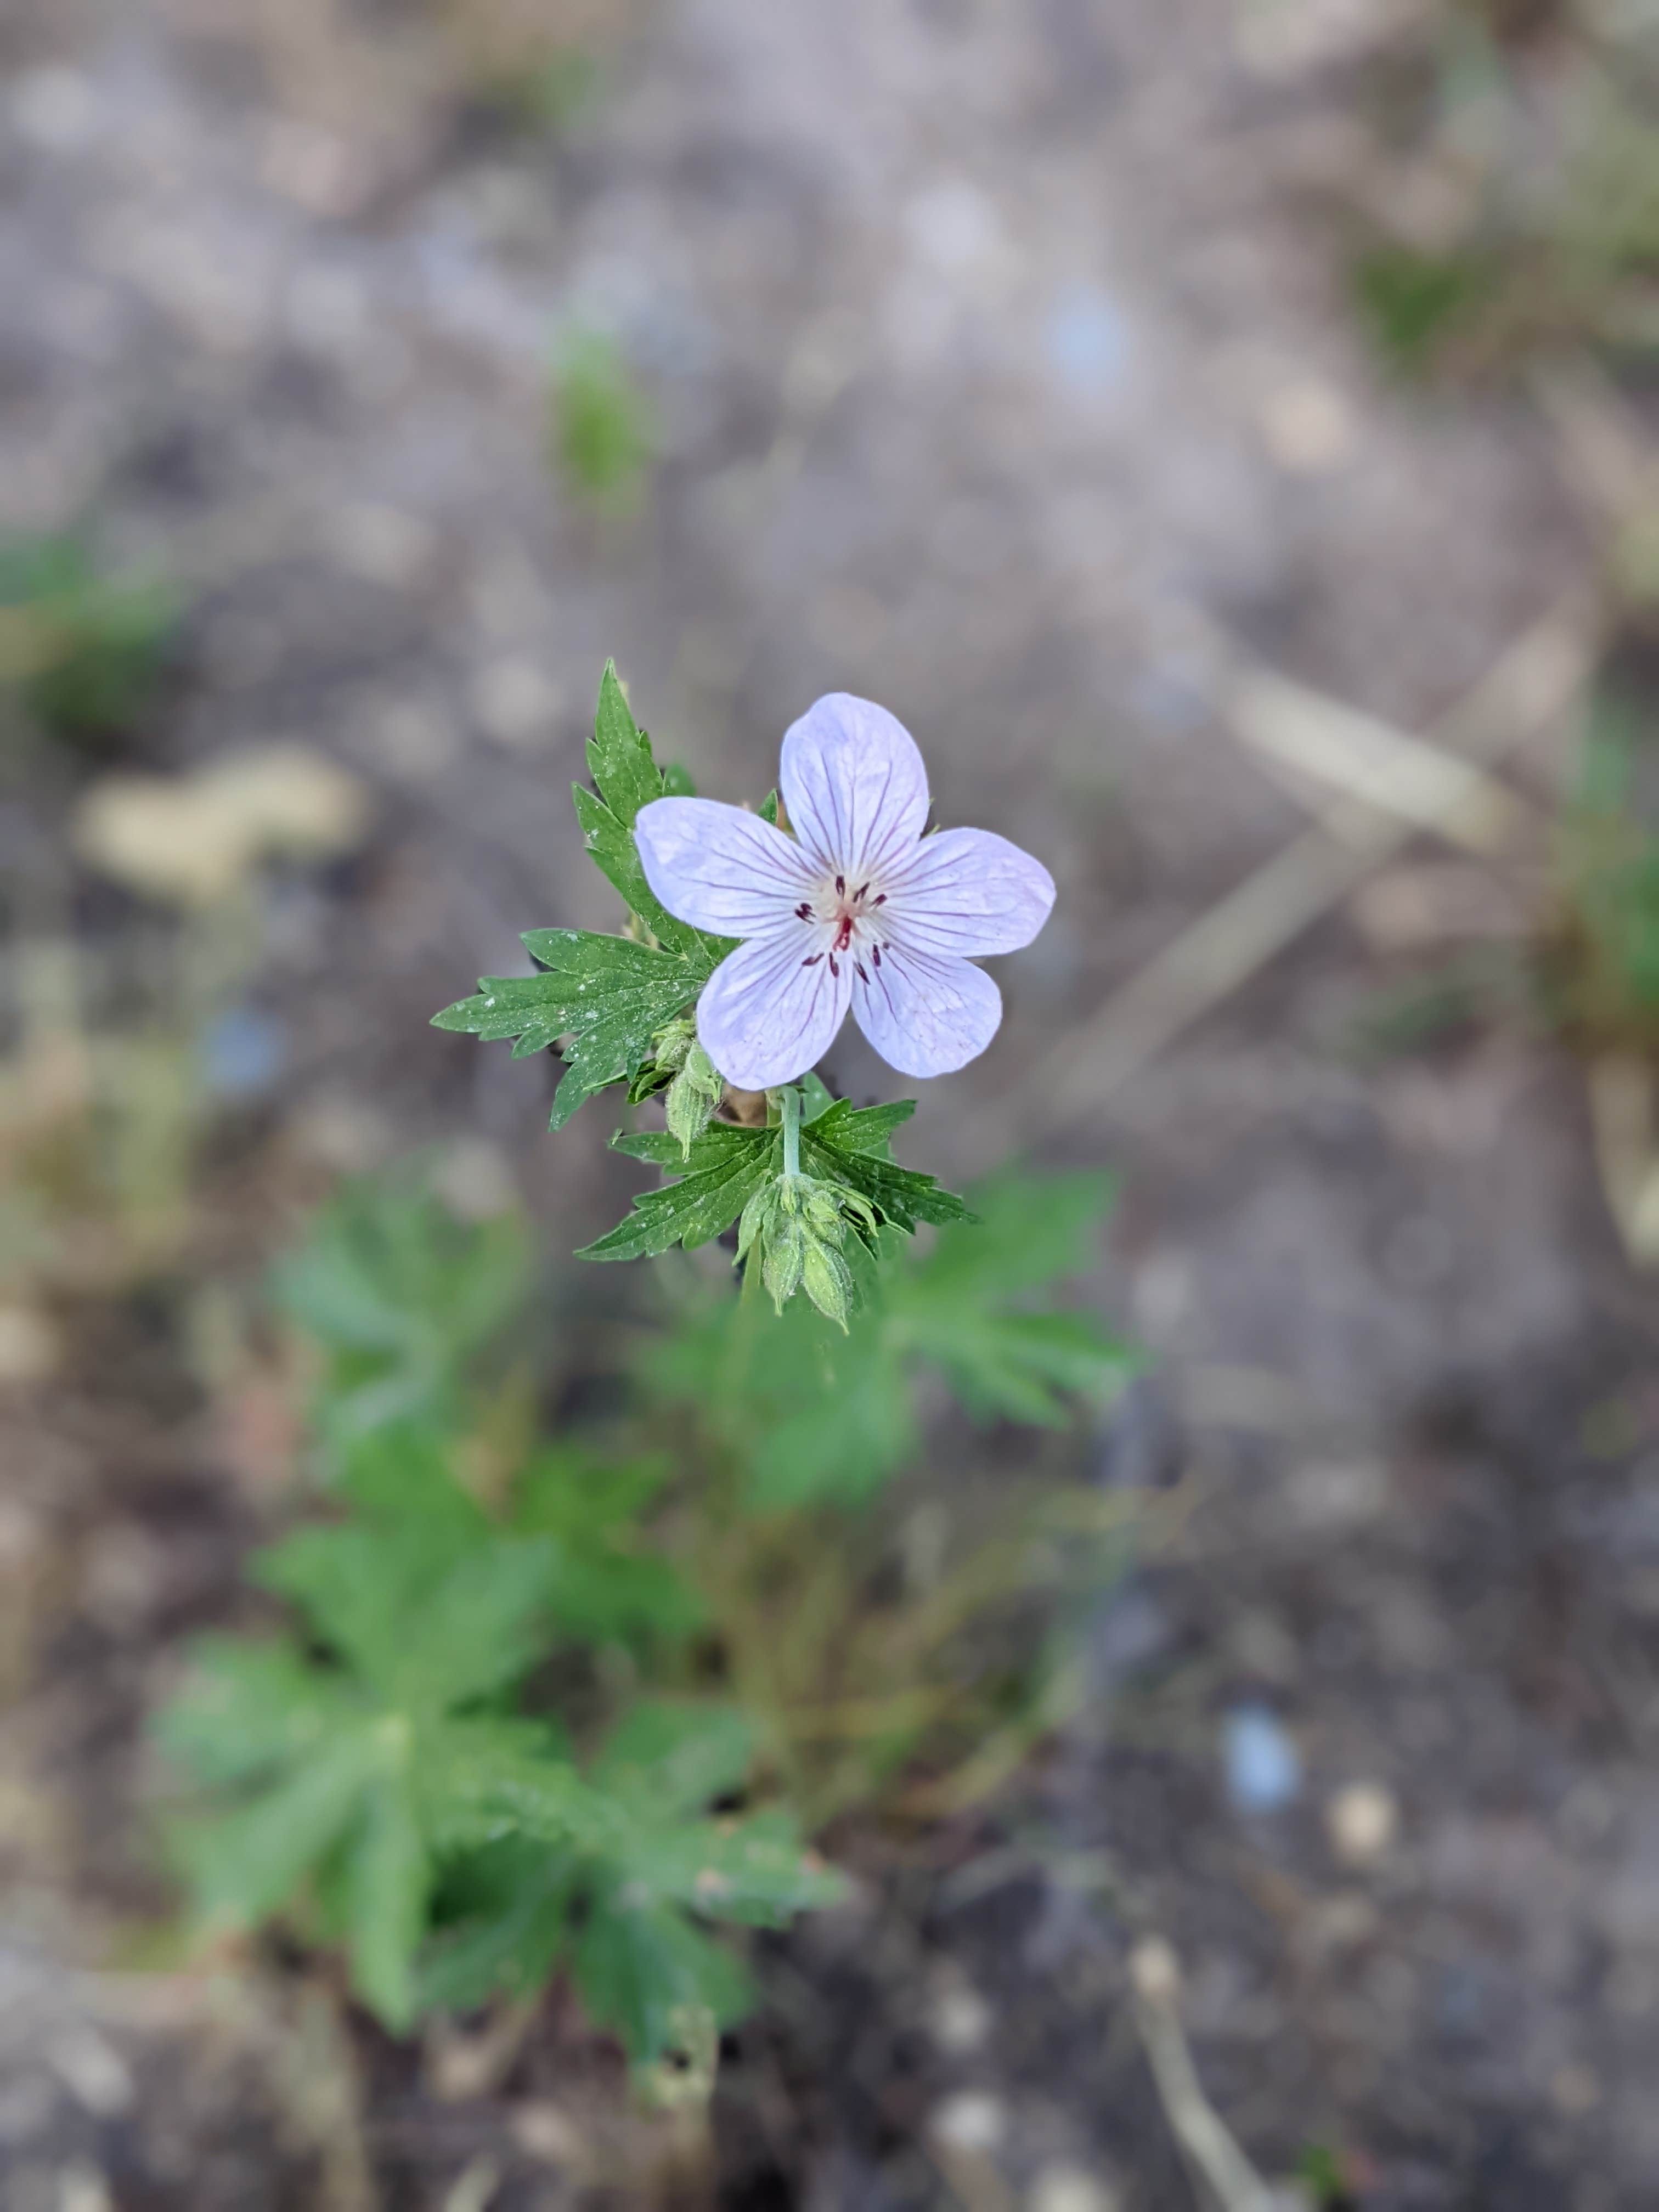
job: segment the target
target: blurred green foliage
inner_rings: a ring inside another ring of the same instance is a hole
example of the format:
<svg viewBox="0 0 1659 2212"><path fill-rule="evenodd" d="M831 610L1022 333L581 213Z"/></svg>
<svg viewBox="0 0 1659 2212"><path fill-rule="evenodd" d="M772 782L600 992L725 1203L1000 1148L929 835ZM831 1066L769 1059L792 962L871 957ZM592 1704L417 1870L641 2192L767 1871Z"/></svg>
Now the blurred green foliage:
<svg viewBox="0 0 1659 2212"><path fill-rule="evenodd" d="M325 1365L313 1417L324 1457L391 1423L425 1424L441 1434L465 1428L480 1358L524 1303L529 1284L530 1249L524 1224L510 1215L478 1224L459 1222L414 1167L348 1183L319 1218L309 1242L276 1267L272 1282L276 1301L319 1348Z"/></svg>
<svg viewBox="0 0 1659 2212"><path fill-rule="evenodd" d="M541 1466L530 1488L526 1519L578 1532L534 1534L486 1513L457 1480L430 1433L404 1425L358 1441L341 1470L344 1519L303 1527L255 1559L254 1578L295 1608L302 1635L211 1643L198 1652L194 1679L161 1717L161 1740L210 1802L173 1825L176 1849L207 1925L251 1926L276 1914L347 1953L356 1992L389 2028L405 2029L426 2003L476 2003L498 1984L525 1987L568 1962L595 2019L617 2028L640 2063L662 2056L677 2007L702 2004L721 2022L742 2007L741 1971L697 1929L700 1918L770 1925L840 1894L839 1881L802 1854L782 1814L705 1819L707 1802L742 1790L753 1759L751 1734L729 1711L700 1703L633 1705L580 1768L556 1720L524 1711L514 1692L559 1647L636 1632L640 1589L614 1577L607 1592L584 1583L583 1553L605 1549L605 1526L585 1525L578 1466ZM696 1615L657 1561L657 1589L681 1627ZM556 1479L572 1485L551 1515L546 1493Z"/></svg>
<svg viewBox="0 0 1659 2212"><path fill-rule="evenodd" d="M1567 5L1547 13L1460 3L1409 22L1381 71L1385 112L1352 270L1356 307L1381 356L1402 375L1476 378L1504 372L1542 350L1577 342L1648 362L1659 353L1659 136L1652 124L1659 94L1659 31L1651 17Z"/></svg>
<svg viewBox="0 0 1659 2212"><path fill-rule="evenodd" d="M653 409L640 386L617 339L599 331L578 329L567 332L556 350L550 374L550 436L551 459L561 482L571 499L597 513L623 518L638 511L659 438Z"/></svg>
<svg viewBox="0 0 1659 2212"><path fill-rule="evenodd" d="M904 1528L869 1510L919 1448L921 1395L943 1383L975 1417L1060 1425L1103 1397L1127 1370L1124 1353L1091 1316L1053 1304L1054 1282L1090 1267L1110 1186L1102 1176L1004 1176L978 1194L983 1226L956 1225L887 1267L845 1337L811 1310L719 1294L701 1262L686 1259L684 1302L631 1340L624 1382L632 1406L604 1427L527 1446L507 1481L479 1485L474 1446L498 1394L496 1346L526 1296L526 1249L516 1225L455 1221L419 1172L405 1170L343 1188L277 1277L281 1304L319 1352L313 1419L329 1482L329 1509L256 1557L252 1578L290 1611L290 1632L210 1641L159 1724L161 1741L191 1786L171 1823L175 1850L204 1923L248 1929L277 1917L303 1938L343 1949L359 1996L396 2031L428 2009L530 1992L562 1972L641 2067L708 2040L748 2002L746 1975L709 1924L772 1925L840 1893L839 1880L799 1848L795 1828L902 1779L919 1759L954 1802L992 1787L1058 1714L1060 1599L1097 1592L1125 1540L1120 1508L1054 1483L998 1492L988 1528L900 1575ZM972 1667L963 1650L1010 1601L1027 1626Z"/></svg>
<svg viewBox="0 0 1659 2212"><path fill-rule="evenodd" d="M1090 1269L1112 1194L1111 1178L1095 1173L1038 1176L1012 1171L970 1194L977 1220L944 1227L930 1249L918 1250L906 1237L884 1231L882 1265L854 1246L863 1304L845 1335L801 1300L777 1317L755 1302L688 1303L674 1330L641 1354L641 1379L659 1398L690 1413L702 1429L705 1447L729 1458L739 1471L744 1500L756 1510L860 1504L890 1480L919 1449L919 1397L929 1375L941 1378L970 1414L1051 1426L1071 1419L1077 1401L1103 1401L1127 1376L1127 1354L1093 1316L1037 1303L1061 1280Z"/></svg>
<svg viewBox="0 0 1659 2212"><path fill-rule="evenodd" d="M175 595L158 584L106 577L82 539L72 534L17 538L0 548L0 685L11 692L29 718L49 735L72 744L100 750L137 724L153 699L181 613Z"/></svg>
<svg viewBox="0 0 1659 2212"><path fill-rule="evenodd" d="M1561 826L1558 855L1559 922L1546 949L1544 984L1559 1019L1598 1041L1651 1049L1659 1044L1659 749L1652 707L1609 684L1595 702L1577 788L1569 799Z"/></svg>

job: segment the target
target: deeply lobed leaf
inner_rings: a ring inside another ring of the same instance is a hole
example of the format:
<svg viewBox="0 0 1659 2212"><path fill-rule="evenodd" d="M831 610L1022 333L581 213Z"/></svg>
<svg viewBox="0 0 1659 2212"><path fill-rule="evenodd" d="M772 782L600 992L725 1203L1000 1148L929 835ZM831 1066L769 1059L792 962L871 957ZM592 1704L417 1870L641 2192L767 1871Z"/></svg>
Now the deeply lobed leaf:
<svg viewBox="0 0 1659 2212"><path fill-rule="evenodd" d="M693 1002L720 956L714 940L700 941L685 953L645 945L632 939L569 928L526 932L523 941L544 972L526 978L482 978L479 992L434 1016L433 1026L476 1035L486 1041L516 1038L515 1057L542 1050L562 1041L566 1072L556 1093L550 1127L562 1127L586 1098L615 1081L632 1080L653 1060L655 1035Z"/></svg>

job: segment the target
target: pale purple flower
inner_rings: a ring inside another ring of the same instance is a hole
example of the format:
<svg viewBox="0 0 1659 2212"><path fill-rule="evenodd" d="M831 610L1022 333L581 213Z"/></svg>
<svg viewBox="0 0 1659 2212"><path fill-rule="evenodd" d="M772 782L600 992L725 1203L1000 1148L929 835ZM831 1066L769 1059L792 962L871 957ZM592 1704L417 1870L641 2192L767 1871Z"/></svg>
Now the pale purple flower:
<svg viewBox="0 0 1659 2212"><path fill-rule="evenodd" d="M1000 1023L999 988L971 959L1018 950L1037 935L1056 893L1048 869L1004 837L985 830L957 828L924 837L930 799L921 754L905 728L882 707L842 693L821 697L784 735L779 783L794 837L732 805L694 798L661 798L640 810L635 830L647 879L659 901L677 917L709 932L745 940L713 973L696 1010L703 1048L729 1084L755 1091L791 1082L817 1064L850 1009L871 1045L898 1072L918 1078L956 1071L986 1048Z"/></svg>

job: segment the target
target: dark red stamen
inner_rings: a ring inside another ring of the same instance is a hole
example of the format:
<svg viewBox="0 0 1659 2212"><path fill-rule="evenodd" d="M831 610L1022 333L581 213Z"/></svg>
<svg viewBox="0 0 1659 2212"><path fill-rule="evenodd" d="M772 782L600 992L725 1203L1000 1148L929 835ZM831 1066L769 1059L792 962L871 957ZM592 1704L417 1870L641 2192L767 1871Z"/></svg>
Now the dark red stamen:
<svg viewBox="0 0 1659 2212"><path fill-rule="evenodd" d="M811 916L812 910L810 902L804 901L794 909L799 918L808 921Z"/></svg>
<svg viewBox="0 0 1659 2212"><path fill-rule="evenodd" d="M860 979L868 983L869 977L861 963L855 961L854 964L856 972Z"/></svg>
<svg viewBox="0 0 1659 2212"><path fill-rule="evenodd" d="M805 958L802 963L803 967L810 968L823 960L825 956L822 952Z"/></svg>
<svg viewBox="0 0 1659 2212"><path fill-rule="evenodd" d="M833 953L829 956L829 964L831 975L839 978L840 969Z"/></svg>
<svg viewBox="0 0 1659 2212"><path fill-rule="evenodd" d="M881 953L879 945L872 945L872 963L878 968L881 963Z"/></svg>
<svg viewBox="0 0 1659 2212"><path fill-rule="evenodd" d="M836 888L838 895L845 895L845 880L844 876L839 874L836 879Z"/></svg>
<svg viewBox="0 0 1659 2212"><path fill-rule="evenodd" d="M875 907L885 902L887 896L884 892L878 895L872 903Z"/></svg>
<svg viewBox="0 0 1659 2212"><path fill-rule="evenodd" d="M863 900L869 887L867 881L865 885L861 886L854 895L854 903L859 902Z"/></svg>

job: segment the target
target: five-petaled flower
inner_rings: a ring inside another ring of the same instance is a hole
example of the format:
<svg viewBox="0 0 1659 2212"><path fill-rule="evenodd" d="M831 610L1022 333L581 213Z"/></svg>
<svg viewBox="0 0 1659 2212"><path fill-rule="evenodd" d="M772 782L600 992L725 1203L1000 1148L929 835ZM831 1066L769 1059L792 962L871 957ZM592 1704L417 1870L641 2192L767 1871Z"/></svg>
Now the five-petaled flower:
<svg viewBox="0 0 1659 2212"><path fill-rule="evenodd" d="M647 883L665 908L698 928L745 940L715 970L697 1003L697 1033L708 1056L730 1084L755 1091L788 1083L812 1067L831 1043L849 1009L880 1056L902 1074L928 1078L957 1070L987 1048L1001 1020L1000 992L971 959L1024 947L1044 925L1056 891L1042 863L994 832L957 828L924 836L930 798L921 754L907 730L882 707L842 693L820 698L784 735L779 783L794 837L736 806L695 798L661 798L640 809L635 830Z"/></svg>

